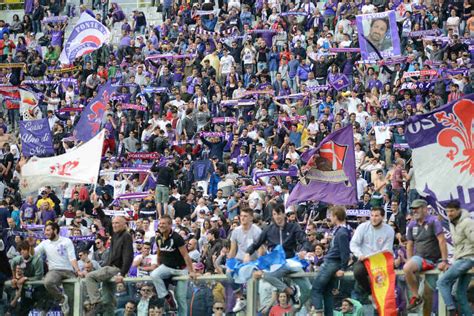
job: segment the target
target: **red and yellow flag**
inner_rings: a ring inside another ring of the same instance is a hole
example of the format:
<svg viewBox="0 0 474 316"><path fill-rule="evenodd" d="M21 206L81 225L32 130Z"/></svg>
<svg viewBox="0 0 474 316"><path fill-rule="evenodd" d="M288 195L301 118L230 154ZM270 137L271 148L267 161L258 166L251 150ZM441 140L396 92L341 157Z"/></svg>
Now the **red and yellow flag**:
<svg viewBox="0 0 474 316"><path fill-rule="evenodd" d="M393 255L389 252L384 252L373 255L364 260L364 264L368 272L371 282L372 296L377 307L378 313L381 316L397 316L397 311L395 289L395 283L396 275L394 270Z"/></svg>

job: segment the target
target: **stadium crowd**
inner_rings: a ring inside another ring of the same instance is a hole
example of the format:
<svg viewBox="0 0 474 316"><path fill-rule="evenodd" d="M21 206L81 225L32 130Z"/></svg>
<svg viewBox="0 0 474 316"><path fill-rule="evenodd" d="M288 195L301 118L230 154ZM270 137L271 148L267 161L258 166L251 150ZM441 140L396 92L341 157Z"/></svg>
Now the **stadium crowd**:
<svg viewBox="0 0 474 316"><path fill-rule="evenodd" d="M438 312L434 291L439 291L451 315L473 315L468 293L470 278L465 272L474 266L474 227L467 211L454 199L447 208L454 254L450 261L442 222L415 190L415 174L405 136L405 119L430 111L473 92L472 71L474 19L471 1L412 0L312 1L247 0L189 1L164 0L128 15L118 4L102 0L86 4L53 0L27 0L23 16L14 15L11 21L0 20L0 94L0 223L2 231L0 274L2 282L12 281L3 287L2 310L12 316L54 310L70 313L72 300L60 286L63 279L81 277L87 315L163 315L174 311L179 315L231 315L245 311L246 287L233 281L226 263L231 257L248 263L281 244L287 259L297 256L307 263L303 268L284 267L272 272L255 271L252 277L260 279L258 312L264 315L369 315L374 312L370 281L363 260L379 251L393 252L395 269L403 271L396 284L397 312L405 316L409 311ZM53 183L33 195L20 195L22 154L18 123L21 119L17 101L7 96L7 87L23 85L43 96L39 108L49 122L56 156L67 153L78 144L73 134L82 110L107 81L115 85L116 95L108 101L101 125L106 131L99 182L93 185ZM306 165L300 155L317 145L332 132L351 124L354 137L358 204L341 206L313 200L285 207L289 194L299 180L298 173ZM397 62L387 60L365 62L359 52L339 50L359 47L355 15L395 10L402 53ZM85 11L111 29L119 30L119 39L79 58L65 68L59 62L69 20ZM199 274L228 274L226 281L200 282ZM160 10L164 19L154 26L146 21L148 10ZM316 278L285 279L290 273L318 271ZM257 172L296 170L297 174L256 177ZM440 277L417 278L420 272L435 269L447 271ZM151 281L123 282L123 277L148 277ZM337 90L333 83L343 75L348 84ZM190 282L173 282L172 276L189 275ZM44 286L27 284L33 280L44 280ZM343 278L347 271L353 271L355 278ZM455 299L450 293L457 279Z"/></svg>

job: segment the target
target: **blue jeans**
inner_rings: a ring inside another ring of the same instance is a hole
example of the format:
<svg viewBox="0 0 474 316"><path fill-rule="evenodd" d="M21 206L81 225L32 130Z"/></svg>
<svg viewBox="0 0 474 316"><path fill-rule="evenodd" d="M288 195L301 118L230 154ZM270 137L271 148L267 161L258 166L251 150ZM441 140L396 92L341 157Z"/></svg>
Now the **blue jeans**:
<svg viewBox="0 0 474 316"><path fill-rule="evenodd" d="M171 278L175 276L186 275L188 274L188 270L184 269L173 269L162 264L157 268L151 272L150 276L155 287L157 294L158 298L165 298L168 294L168 290L166 286L164 281ZM175 291L176 300L178 304L178 316L183 316L187 315L187 303L186 299L187 291L187 286L188 282L184 281L179 281L176 286Z"/></svg>
<svg viewBox="0 0 474 316"><path fill-rule="evenodd" d="M332 291L335 287L336 283L336 279L335 274L340 268L340 262L336 261L325 261L321 267L319 272L313 282L312 287L312 291L311 302L317 311L322 311L324 308L324 316L332 316L334 308L334 298Z"/></svg>
<svg viewBox="0 0 474 316"><path fill-rule="evenodd" d="M289 83L290 88L294 94L295 92L296 94L297 90L296 77L292 78L290 76Z"/></svg>
<svg viewBox="0 0 474 316"><path fill-rule="evenodd" d="M32 20L32 29L34 34L41 32L41 21L37 20Z"/></svg>
<svg viewBox="0 0 474 316"><path fill-rule="evenodd" d="M454 263L447 271L440 276L437 282L437 286L449 311L450 310L456 310L456 305L452 296L452 289L455 282L458 281L456 292L457 303L460 307L460 315L465 316L471 316L473 312L467 298L467 290L472 276L466 273L474 266L474 260L470 259L457 259Z"/></svg>
<svg viewBox="0 0 474 316"><path fill-rule="evenodd" d="M290 275L291 273L304 272L301 268L293 268L286 266L288 265L283 265L278 269L272 272L265 272L262 279L269 283L280 291L284 291L288 286L282 279L285 277ZM301 292L308 291L311 287L310 282L304 278L305 282L296 282L300 286Z"/></svg>
<svg viewBox="0 0 474 316"><path fill-rule="evenodd" d="M257 72L260 72L265 69L268 68L267 65L267 63L265 62L258 62L257 65Z"/></svg>

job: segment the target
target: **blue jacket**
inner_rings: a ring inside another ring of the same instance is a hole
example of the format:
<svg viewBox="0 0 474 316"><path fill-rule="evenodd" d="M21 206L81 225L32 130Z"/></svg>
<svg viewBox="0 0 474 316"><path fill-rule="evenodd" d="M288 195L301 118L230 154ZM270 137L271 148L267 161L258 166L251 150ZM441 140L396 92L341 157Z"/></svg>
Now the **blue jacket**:
<svg viewBox="0 0 474 316"><path fill-rule="evenodd" d="M350 245L351 233L347 227L343 226L339 226L336 230L332 239L329 250L325 257L324 256L325 261L340 261L340 270L346 270L347 268L348 262L350 258Z"/></svg>
<svg viewBox="0 0 474 316"><path fill-rule="evenodd" d="M210 196L215 197L217 193L218 189L218 184L221 180L220 176L215 172L213 172L210 178L209 182L209 186L208 191L209 189L209 195L212 195Z"/></svg>

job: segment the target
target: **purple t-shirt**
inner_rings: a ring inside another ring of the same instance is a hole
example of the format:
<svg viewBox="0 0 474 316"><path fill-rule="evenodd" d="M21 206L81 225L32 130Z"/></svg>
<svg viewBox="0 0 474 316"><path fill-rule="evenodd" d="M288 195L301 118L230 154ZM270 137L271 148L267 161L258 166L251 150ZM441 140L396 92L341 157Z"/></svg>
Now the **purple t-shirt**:
<svg viewBox="0 0 474 316"><path fill-rule="evenodd" d="M61 46L63 41L63 31L59 30L60 31L54 30L52 30L51 33L51 45L54 46Z"/></svg>
<svg viewBox="0 0 474 316"><path fill-rule="evenodd" d="M412 220L408 225L407 230L407 240L414 242L414 255L418 256L436 263L441 257L441 253L438 241L437 236L443 233L442 225L436 217L432 215L428 215L420 225L417 221Z"/></svg>
<svg viewBox="0 0 474 316"><path fill-rule="evenodd" d="M46 211L41 211L41 213L40 218L41 216L42 223L46 223L48 221L54 221L55 219L55 211L53 210L50 210Z"/></svg>
<svg viewBox="0 0 474 316"><path fill-rule="evenodd" d="M112 124L110 122L106 122L104 125L104 128L109 132L107 138L108 139L114 139L115 131Z"/></svg>
<svg viewBox="0 0 474 316"><path fill-rule="evenodd" d="M23 216L22 216L24 220L30 220L35 218L36 217L36 213L38 210L36 206L37 205L32 204L24 203L21 207L20 211L23 212Z"/></svg>

